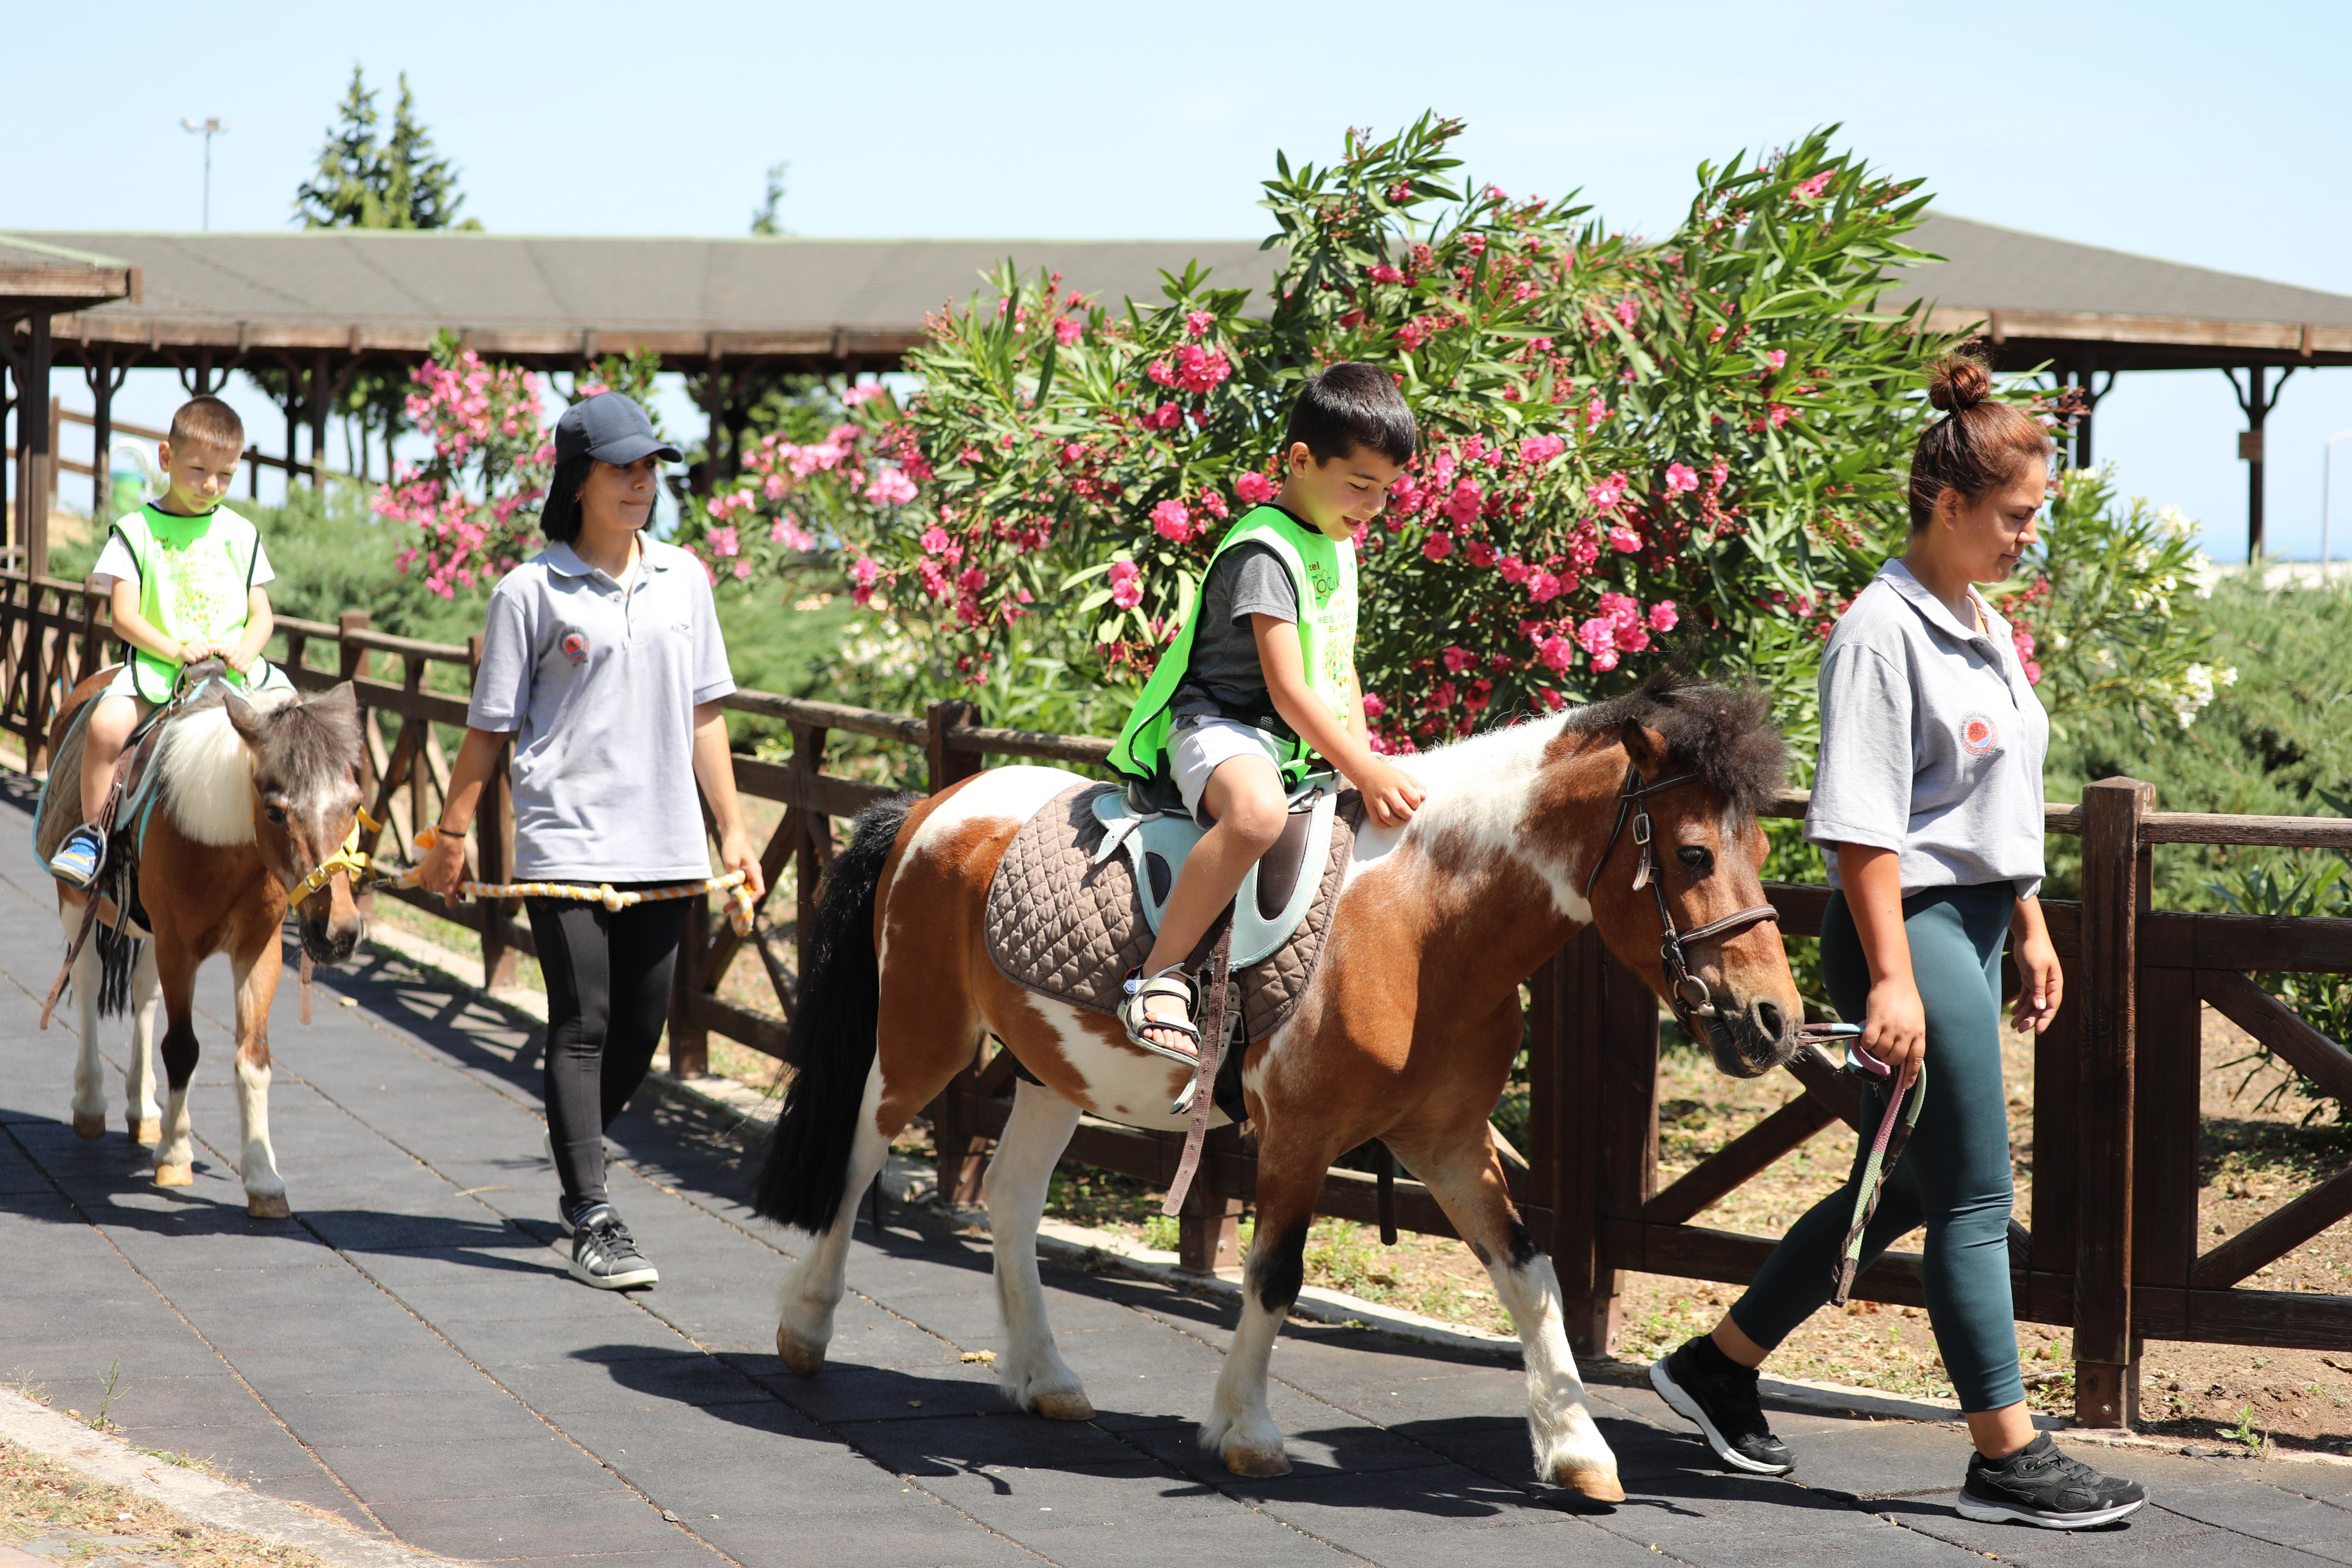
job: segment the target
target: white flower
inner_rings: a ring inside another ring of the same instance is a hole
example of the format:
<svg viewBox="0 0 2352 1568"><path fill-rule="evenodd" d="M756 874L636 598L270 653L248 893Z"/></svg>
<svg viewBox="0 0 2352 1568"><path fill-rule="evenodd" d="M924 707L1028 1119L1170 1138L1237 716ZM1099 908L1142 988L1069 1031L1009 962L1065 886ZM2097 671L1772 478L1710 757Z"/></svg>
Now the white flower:
<svg viewBox="0 0 2352 1568"><path fill-rule="evenodd" d="M2195 534L2198 525L2179 508L2168 505L2158 509L2157 520L2168 534L2175 539L2188 539Z"/></svg>
<svg viewBox="0 0 2352 1568"><path fill-rule="evenodd" d="M2214 679L2221 686L2225 687L2235 686L2239 673L2235 667L2222 667L2214 672Z"/></svg>
<svg viewBox="0 0 2352 1568"><path fill-rule="evenodd" d="M2117 663L2112 648L2104 644L2092 650L2091 662L2101 673L2113 672Z"/></svg>
<svg viewBox="0 0 2352 1568"><path fill-rule="evenodd" d="M2070 647L2072 639L2063 631L2053 631L2048 635L2051 646L2054 651L2063 652Z"/></svg>
<svg viewBox="0 0 2352 1568"><path fill-rule="evenodd" d="M2210 598L2220 579L2219 568L2201 552L2192 553L2186 570L2194 593L2198 598Z"/></svg>
<svg viewBox="0 0 2352 1568"><path fill-rule="evenodd" d="M2214 700L2214 673L2202 665L2192 663L2182 671L2179 689L2170 700L2173 710L2181 729L2190 728L2200 711ZM2232 669L2225 672L2224 685L2234 680L2236 672Z"/></svg>

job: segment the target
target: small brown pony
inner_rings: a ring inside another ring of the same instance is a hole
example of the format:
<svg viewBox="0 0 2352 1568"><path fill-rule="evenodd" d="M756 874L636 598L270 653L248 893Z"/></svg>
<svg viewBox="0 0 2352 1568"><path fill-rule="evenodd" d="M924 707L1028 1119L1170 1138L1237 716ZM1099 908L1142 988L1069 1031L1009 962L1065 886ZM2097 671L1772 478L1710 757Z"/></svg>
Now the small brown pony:
<svg viewBox="0 0 2352 1568"><path fill-rule="evenodd" d="M1240 1320L1200 1436L1237 1474L1274 1476L1290 1468L1265 1397L1269 1352L1302 1282L1307 1230L1330 1163L1370 1138L1382 1139L1430 1191L1489 1273L1523 1342L1538 1473L1599 1500L1622 1499L1614 1458L1593 1423L1566 1335L1558 1278L1511 1205L1488 1124L1523 1035L1518 985L1587 922L1663 995L1677 988L1724 1072L1751 1078L1781 1064L1798 1048L1801 1005L1757 875L1766 848L1755 813L1785 777L1783 748L1758 694L1659 679L1632 695L1403 759L1428 795L1409 826L1359 834L1318 968L1294 1016L1244 1055L1244 1098L1257 1134L1256 1219ZM1169 1108L1190 1073L1129 1044L1117 1022L1029 993L1000 974L988 954L982 909L995 867L1024 821L1077 780L1061 770L1019 766L987 771L929 800L871 806L831 871L789 1053L794 1072L757 1188L758 1212L816 1235L782 1289L778 1352L802 1376L821 1369L841 1296L855 1203L882 1166L890 1140L994 1034L1040 1082L1023 1081L983 1184L1008 1347L996 1364L1008 1398L1049 1418L1088 1419L1094 1409L1047 1328L1034 1241L1051 1173L1083 1111L1148 1128L1180 1127Z"/></svg>
<svg viewBox="0 0 2352 1568"><path fill-rule="evenodd" d="M242 1126L240 1168L251 1216L284 1219L290 1212L269 1141L267 1098L271 1073L267 1020L281 970L280 930L294 891L345 844L358 820L362 737L355 694L348 682L308 701L250 701L216 685L169 719L154 759L154 804L133 826L139 837L137 891L152 935L142 945L128 986L133 1020L125 1122L136 1143L157 1143L155 1182L165 1186L191 1184L194 1151L186 1093L200 1054L194 1025L194 977L205 958L226 952L235 980L236 1076ZM76 958L72 976L81 1029L73 1101L75 1131L85 1139L103 1136L105 1106L98 1034L102 974L94 942ZM348 958L364 931L347 871L339 870L301 898L299 912L303 950L317 963L334 963ZM159 1127L151 1060L153 1005L159 987L168 1021L161 1049L170 1096ZM104 689L110 668L77 686L51 728L52 755L81 707ZM85 895L59 885L59 914L69 942L81 927Z"/></svg>

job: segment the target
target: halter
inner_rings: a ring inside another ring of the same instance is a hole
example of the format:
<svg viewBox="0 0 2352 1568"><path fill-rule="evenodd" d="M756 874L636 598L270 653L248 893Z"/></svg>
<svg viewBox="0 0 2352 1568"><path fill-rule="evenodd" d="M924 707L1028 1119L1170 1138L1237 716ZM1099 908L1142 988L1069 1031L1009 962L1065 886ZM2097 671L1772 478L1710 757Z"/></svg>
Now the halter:
<svg viewBox="0 0 2352 1568"><path fill-rule="evenodd" d="M383 826L362 806L358 809L353 826L341 846L305 877L287 889L289 905L299 904L322 888L338 873L349 873L355 878L372 868L371 858L361 848L362 832L374 833Z"/></svg>
<svg viewBox="0 0 2352 1568"><path fill-rule="evenodd" d="M1723 1016L1705 981L1689 970L1685 947L1777 919L1777 911L1768 904L1749 907L1685 932L1678 931L1654 864L1653 826L1646 805L1647 797L1696 780L1698 774L1688 773L1645 784L1636 768L1630 765L1621 793L1619 813L1607 843L1589 873L1584 894L1588 905L1599 876L1630 820L1641 859L1633 884L1637 890L1647 885L1654 893L1662 926L1661 957L1668 980L1668 1001L1678 1022L1696 1038L1695 1017L1716 1022Z"/></svg>

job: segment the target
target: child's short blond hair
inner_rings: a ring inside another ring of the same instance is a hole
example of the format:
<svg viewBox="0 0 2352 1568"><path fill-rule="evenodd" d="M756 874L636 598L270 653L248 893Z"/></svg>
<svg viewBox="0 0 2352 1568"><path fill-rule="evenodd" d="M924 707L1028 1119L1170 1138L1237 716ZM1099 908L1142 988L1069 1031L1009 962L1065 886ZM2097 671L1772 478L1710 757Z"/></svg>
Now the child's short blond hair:
<svg viewBox="0 0 2352 1568"><path fill-rule="evenodd" d="M241 418L233 407L218 397L202 395L182 405L172 419L168 438L174 446L192 443L242 454L247 441Z"/></svg>

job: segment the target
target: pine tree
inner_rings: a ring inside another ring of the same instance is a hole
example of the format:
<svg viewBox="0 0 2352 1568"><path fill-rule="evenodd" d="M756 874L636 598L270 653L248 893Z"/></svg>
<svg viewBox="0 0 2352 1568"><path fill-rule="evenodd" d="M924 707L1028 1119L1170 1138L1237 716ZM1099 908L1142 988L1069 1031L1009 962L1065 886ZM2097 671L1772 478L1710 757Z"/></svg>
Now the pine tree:
<svg viewBox="0 0 2352 1568"><path fill-rule="evenodd" d="M765 194L761 205L755 210L750 228L751 234L757 237L778 237L788 232L780 226L779 212L781 202L785 193L785 174L789 168L789 162L777 162L766 171Z"/></svg>
<svg viewBox="0 0 2352 1568"><path fill-rule="evenodd" d="M425 229L452 228L479 229L478 220L456 221L464 199L457 189L457 171L449 160L436 152L429 131L415 117L413 95L403 71L398 78L399 93L391 136L384 145L386 226Z"/></svg>
<svg viewBox="0 0 2352 1568"><path fill-rule="evenodd" d="M294 209L306 228L386 226L367 220L377 208L377 193L383 180L383 160L375 132L378 117L374 105L375 93L364 88L362 69L356 62L345 98L339 109L339 122L331 127L312 177L299 187Z"/></svg>

